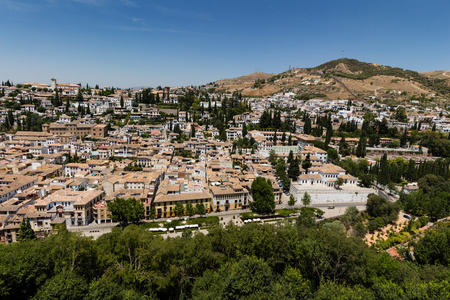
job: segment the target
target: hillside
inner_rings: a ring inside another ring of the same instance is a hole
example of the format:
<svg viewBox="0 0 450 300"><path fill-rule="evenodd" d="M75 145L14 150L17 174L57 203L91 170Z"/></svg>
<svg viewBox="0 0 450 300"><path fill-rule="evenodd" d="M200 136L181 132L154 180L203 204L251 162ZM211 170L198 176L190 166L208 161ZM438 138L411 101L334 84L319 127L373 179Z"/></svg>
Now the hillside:
<svg viewBox="0 0 450 300"><path fill-rule="evenodd" d="M298 94L317 95L334 99L343 99L351 97L365 98L369 96L393 99L407 99L404 97L424 95L450 96L450 71L439 71L423 73L371 63L361 62L354 59L338 59L323 64L314 68L306 69L295 68L279 74L255 73L237 78L220 80L216 82L217 88L226 91L240 90L244 96L263 96L275 93L292 91ZM347 87L352 93L348 93Z"/></svg>
<svg viewBox="0 0 450 300"><path fill-rule="evenodd" d="M236 85L249 83L253 83L255 81L259 79L267 79L277 74L271 74L260 72L256 72L251 74L231 79L223 79L216 82L217 84Z"/></svg>
<svg viewBox="0 0 450 300"><path fill-rule="evenodd" d="M450 85L450 71L438 70L440 71L426 72L420 74L431 79L437 79L446 80L448 85Z"/></svg>
<svg viewBox="0 0 450 300"><path fill-rule="evenodd" d="M329 74L341 77L358 80L363 80L371 78L375 76L391 76L417 83L425 88L430 90L438 94L446 95L450 95L450 87L447 80L437 77L431 78L431 76L427 76L411 70L405 70L400 68L380 65L372 63L361 62L355 59L349 59L345 58L343 59L334 60L311 69L314 72L320 72L325 74Z"/></svg>

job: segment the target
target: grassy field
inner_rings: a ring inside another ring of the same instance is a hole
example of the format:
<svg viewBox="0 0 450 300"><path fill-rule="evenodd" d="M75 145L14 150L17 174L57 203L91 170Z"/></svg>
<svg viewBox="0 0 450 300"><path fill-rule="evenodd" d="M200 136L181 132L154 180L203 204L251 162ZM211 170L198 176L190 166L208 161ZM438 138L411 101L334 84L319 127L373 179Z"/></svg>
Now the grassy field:
<svg viewBox="0 0 450 300"><path fill-rule="evenodd" d="M295 213L296 211L292 209L279 209L281 210L276 210L276 214L277 213L282 216L289 216L291 214Z"/></svg>
<svg viewBox="0 0 450 300"><path fill-rule="evenodd" d="M251 212L244 212L246 213L242 213L240 214L244 220L247 219L249 219L259 217L259 214Z"/></svg>
<svg viewBox="0 0 450 300"><path fill-rule="evenodd" d="M210 216L206 217L202 217L189 220L186 221L186 224L191 225L195 225L195 224L199 225L204 224L214 224L219 223L219 217L215 216Z"/></svg>

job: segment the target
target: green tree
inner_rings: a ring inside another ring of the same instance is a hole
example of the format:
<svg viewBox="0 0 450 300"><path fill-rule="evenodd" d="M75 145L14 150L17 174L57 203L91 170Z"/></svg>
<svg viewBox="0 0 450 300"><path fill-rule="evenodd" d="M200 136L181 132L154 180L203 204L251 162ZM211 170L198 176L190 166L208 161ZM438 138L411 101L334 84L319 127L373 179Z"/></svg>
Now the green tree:
<svg viewBox="0 0 450 300"><path fill-rule="evenodd" d="M427 233L424 237L417 242L414 248L414 255L417 261L421 264L439 264L449 266L450 264L450 228L446 227L442 227Z"/></svg>
<svg viewBox="0 0 450 300"><path fill-rule="evenodd" d="M245 121L243 124L242 135L242 137L246 137L248 133L247 127Z"/></svg>
<svg viewBox="0 0 450 300"><path fill-rule="evenodd" d="M41 300L84 300L86 295L88 291L88 285L85 280L81 277L70 271L63 271L50 279L39 289L37 295L32 299Z"/></svg>
<svg viewBox="0 0 450 300"><path fill-rule="evenodd" d="M343 186L345 182L343 178L340 177L339 176L335 182L335 186L338 190L339 189Z"/></svg>
<svg viewBox="0 0 450 300"><path fill-rule="evenodd" d="M356 223L353 230L355 235L361 238L364 237L367 231L367 229L365 225L361 222L357 222L359 223Z"/></svg>
<svg viewBox="0 0 450 300"><path fill-rule="evenodd" d="M292 207L296 204L296 202L295 197L291 194L288 201L288 205Z"/></svg>
<svg viewBox="0 0 450 300"><path fill-rule="evenodd" d="M183 205L179 202L178 201L175 205L174 212L175 216L177 216L181 218L184 214L185 213L185 209Z"/></svg>
<svg viewBox="0 0 450 300"><path fill-rule="evenodd" d="M284 144L286 140L286 134L284 130L282 136L281 140L282 144Z"/></svg>
<svg viewBox="0 0 450 300"><path fill-rule="evenodd" d="M335 163L338 163L339 161L339 156L338 152L334 149L332 148L328 148L327 153L328 155L328 159Z"/></svg>
<svg viewBox="0 0 450 300"><path fill-rule="evenodd" d="M88 295L83 299L96 300L123 300L121 299L134 300L143 299L144 297L132 290L126 290L117 283L113 282L103 278L98 280L91 282L89 286L89 290Z"/></svg>
<svg viewBox="0 0 450 300"><path fill-rule="evenodd" d="M201 216L205 215L206 213L206 209L204 205L205 204L199 203L197 203L195 207L195 212Z"/></svg>
<svg viewBox="0 0 450 300"><path fill-rule="evenodd" d="M80 103L79 104L83 102L84 101L83 96L81 89L79 89L77 94L76 101Z"/></svg>
<svg viewBox="0 0 450 300"><path fill-rule="evenodd" d="M300 214L297 220L297 226L300 227L305 227L309 228L315 226L316 223L315 220L317 216L321 216L325 213L321 210L316 208L308 207L301 207L300 210Z"/></svg>
<svg viewBox="0 0 450 300"><path fill-rule="evenodd" d="M126 200L122 198L115 198L113 201L107 204L110 212L110 216L113 222L119 222L123 227L130 223L136 223L145 218L145 212L143 204L138 200L134 198L130 198Z"/></svg>
<svg viewBox="0 0 450 300"><path fill-rule="evenodd" d="M310 134L311 132L312 125L311 124L311 120L309 116L307 114L304 122L304 127L303 132L306 134Z"/></svg>
<svg viewBox="0 0 450 300"><path fill-rule="evenodd" d="M366 187L370 187L371 186L373 181L374 181L374 175L372 174L363 174L359 176L359 182L362 186Z"/></svg>
<svg viewBox="0 0 450 300"><path fill-rule="evenodd" d="M406 114L405 108L400 106L398 106L395 112L394 117L397 120L401 122L408 122L408 118Z"/></svg>
<svg viewBox="0 0 450 300"><path fill-rule="evenodd" d="M18 233L17 241L22 242L24 242L30 240L34 240L36 239L36 235L30 224L30 222L28 218L23 218L22 223L21 221L20 227Z"/></svg>
<svg viewBox="0 0 450 300"><path fill-rule="evenodd" d="M288 171L288 177L293 179L297 178L300 174L299 161L296 157L294 160L293 158L289 164ZM292 153L292 152L293 151L289 152Z"/></svg>
<svg viewBox="0 0 450 300"><path fill-rule="evenodd" d="M195 209L191 203L187 203L186 206L186 214L190 217L192 217L195 213Z"/></svg>
<svg viewBox="0 0 450 300"><path fill-rule="evenodd" d="M262 177L257 177L253 182L251 187L251 191L253 199L253 206L256 211L263 213L268 213L272 212L275 208L275 203L273 189L270 179L266 180Z"/></svg>
<svg viewBox="0 0 450 300"><path fill-rule="evenodd" d="M366 153L367 135L365 131L362 131L358 144L356 150L356 156L359 157L365 157Z"/></svg>
<svg viewBox="0 0 450 300"><path fill-rule="evenodd" d="M156 218L156 210L155 206L152 205L150 211L149 217L151 220L155 220Z"/></svg>
<svg viewBox="0 0 450 300"><path fill-rule="evenodd" d="M195 127L192 123L191 126L191 137L195 137Z"/></svg>
<svg viewBox="0 0 450 300"><path fill-rule="evenodd" d="M275 166L277 162L277 157L275 151L272 149L269 153L269 162L273 165L271 166Z"/></svg>
<svg viewBox="0 0 450 300"><path fill-rule="evenodd" d="M120 101L120 107L123 108L124 108L124 100L122 95L121 94Z"/></svg>
<svg viewBox="0 0 450 300"><path fill-rule="evenodd" d="M271 268L263 259L259 259L255 257L244 257L237 262L230 262L224 265L218 271L210 270L205 272L195 283L193 289L193 299L259 299L259 296L270 294L274 287L274 275Z"/></svg>
<svg viewBox="0 0 450 300"><path fill-rule="evenodd" d="M55 95L52 105L53 103L53 106L57 107L61 105L60 101L59 92L57 88L55 90Z"/></svg>
<svg viewBox="0 0 450 300"><path fill-rule="evenodd" d="M311 201L311 196L307 193L309 192L305 192L303 198L302 196L301 200L304 206L306 206L310 205Z"/></svg>
<svg viewBox="0 0 450 300"><path fill-rule="evenodd" d="M308 174L308 169L311 168L312 164L310 157L310 154L308 153L305 159L302 163L302 168L306 170L306 174Z"/></svg>
<svg viewBox="0 0 450 300"><path fill-rule="evenodd" d="M445 181L444 180L441 176L437 176L432 174L427 174L418 180L418 186L426 193L428 193L434 190L441 189L443 186Z"/></svg>
<svg viewBox="0 0 450 300"><path fill-rule="evenodd" d="M348 206L346 210L344 214L344 215L341 216L340 219L344 224L346 228L348 228L354 224L357 220L359 212L359 210L355 207L357 206Z"/></svg>

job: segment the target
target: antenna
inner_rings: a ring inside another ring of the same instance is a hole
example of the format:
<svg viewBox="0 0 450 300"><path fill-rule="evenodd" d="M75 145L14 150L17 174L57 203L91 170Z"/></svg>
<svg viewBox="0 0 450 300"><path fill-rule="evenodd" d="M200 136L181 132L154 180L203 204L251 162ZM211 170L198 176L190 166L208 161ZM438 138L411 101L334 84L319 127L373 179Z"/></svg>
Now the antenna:
<svg viewBox="0 0 450 300"><path fill-rule="evenodd" d="M342 50L342 58L345 58L344 54L344 50Z"/></svg>

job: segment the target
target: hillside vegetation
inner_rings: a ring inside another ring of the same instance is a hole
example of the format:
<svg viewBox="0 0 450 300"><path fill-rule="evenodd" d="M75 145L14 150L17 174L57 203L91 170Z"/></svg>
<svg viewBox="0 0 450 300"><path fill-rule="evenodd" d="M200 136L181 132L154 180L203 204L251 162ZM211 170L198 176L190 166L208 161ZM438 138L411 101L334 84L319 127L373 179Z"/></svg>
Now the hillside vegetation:
<svg viewBox="0 0 450 300"><path fill-rule="evenodd" d="M163 239L140 226L130 225L124 229L118 228L94 241L78 234L62 231L45 239L7 245L0 244L0 299L26 299L243 299L449 299L449 259L440 259L450 257L448 240L443 238L450 237L448 227L429 235L423 242L418 243L417 262L399 262L368 247L361 239L347 236L338 224L334 223L316 225L314 219L301 216L295 226L287 224L283 226L250 224L240 227L231 224L226 227L213 226L207 235L184 232L183 237Z"/></svg>
<svg viewBox="0 0 450 300"><path fill-rule="evenodd" d="M437 93L444 95L450 94L450 87L446 79L436 77L432 78L411 70L405 70L401 68L379 65L371 63L361 62L355 59L344 58L344 59L333 60L311 69L311 71L320 72L346 78L357 80L362 80L381 75L392 76L406 79L414 81L424 86Z"/></svg>

